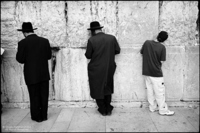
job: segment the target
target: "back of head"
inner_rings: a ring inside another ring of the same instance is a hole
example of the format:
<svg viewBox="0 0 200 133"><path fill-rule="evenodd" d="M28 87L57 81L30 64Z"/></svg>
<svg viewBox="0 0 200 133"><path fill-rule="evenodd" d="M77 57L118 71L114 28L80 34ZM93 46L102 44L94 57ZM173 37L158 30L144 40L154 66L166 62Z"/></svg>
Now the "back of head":
<svg viewBox="0 0 200 133"><path fill-rule="evenodd" d="M165 42L163 41L167 40L168 36L168 33L165 31L162 31L158 34L157 39L159 42Z"/></svg>
<svg viewBox="0 0 200 133"><path fill-rule="evenodd" d="M24 33L34 33L34 31L32 30L29 30L25 31L21 31Z"/></svg>

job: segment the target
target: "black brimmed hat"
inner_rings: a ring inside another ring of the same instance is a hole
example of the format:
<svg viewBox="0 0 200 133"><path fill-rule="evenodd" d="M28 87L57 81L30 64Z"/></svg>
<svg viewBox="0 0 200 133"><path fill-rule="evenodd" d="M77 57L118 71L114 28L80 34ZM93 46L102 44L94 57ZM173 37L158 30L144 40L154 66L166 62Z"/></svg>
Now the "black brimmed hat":
<svg viewBox="0 0 200 133"><path fill-rule="evenodd" d="M94 21L90 23L90 28L88 28L88 30L92 30L104 28L103 27L102 25L101 27L98 21Z"/></svg>
<svg viewBox="0 0 200 133"><path fill-rule="evenodd" d="M23 22L22 27L22 29L16 29L19 31L32 31L38 29L36 28L33 29L31 22Z"/></svg>

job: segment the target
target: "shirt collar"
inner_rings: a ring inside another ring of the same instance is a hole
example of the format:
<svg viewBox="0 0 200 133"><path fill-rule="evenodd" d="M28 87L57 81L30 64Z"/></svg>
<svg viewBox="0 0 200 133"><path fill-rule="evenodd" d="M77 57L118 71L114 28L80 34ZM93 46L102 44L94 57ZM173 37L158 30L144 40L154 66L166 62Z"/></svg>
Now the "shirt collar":
<svg viewBox="0 0 200 133"><path fill-rule="evenodd" d="M36 34L35 34L31 34L26 37L37 36Z"/></svg>
<svg viewBox="0 0 200 133"><path fill-rule="evenodd" d="M102 34L106 34L104 32L100 32L95 35Z"/></svg>

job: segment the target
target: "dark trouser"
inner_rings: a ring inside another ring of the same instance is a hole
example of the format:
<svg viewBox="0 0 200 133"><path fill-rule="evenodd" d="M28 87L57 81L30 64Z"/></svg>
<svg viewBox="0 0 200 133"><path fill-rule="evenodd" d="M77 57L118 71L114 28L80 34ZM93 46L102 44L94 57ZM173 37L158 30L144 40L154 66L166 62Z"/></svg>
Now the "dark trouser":
<svg viewBox="0 0 200 133"><path fill-rule="evenodd" d="M99 112L103 114L104 113L111 112L113 110L113 106L109 103L111 103L111 95L106 95L105 94L104 99L96 99L96 102L99 108L98 109Z"/></svg>
<svg viewBox="0 0 200 133"><path fill-rule="evenodd" d="M28 85L29 96L30 98L30 110L31 118L34 120L40 120L47 119L48 105L49 89L49 81L43 81L45 82L36 83L38 84Z"/></svg>

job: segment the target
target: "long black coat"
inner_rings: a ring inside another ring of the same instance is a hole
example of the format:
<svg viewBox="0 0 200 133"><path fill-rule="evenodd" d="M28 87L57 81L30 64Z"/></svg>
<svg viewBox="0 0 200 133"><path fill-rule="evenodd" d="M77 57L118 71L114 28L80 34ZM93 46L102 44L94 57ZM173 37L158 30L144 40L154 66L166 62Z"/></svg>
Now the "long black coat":
<svg viewBox="0 0 200 133"><path fill-rule="evenodd" d="M24 39L22 40L18 43L18 50L16 55L16 59L19 63L24 64L24 73L25 81L27 85L35 84L40 82L50 80L50 77L48 65L48 60L51 59L51 50L50 45L48 39L43 38L36 35L37 34L33 34L28 36Z"/></svg>
<svg viewBox="0 0 200 133"><path fill-rule="evenodd" d="M87 59L91 59L88 65L88 71L90 90L90 94L93 99L103 99L105 94L106 95L111 94L114 92L114 85L113 78L115 71L116 67L115 58L115 54L119 54L120 52L120 48L118 43L115 37L111 35L101 32L89 38L85 55Z"/></svg>

